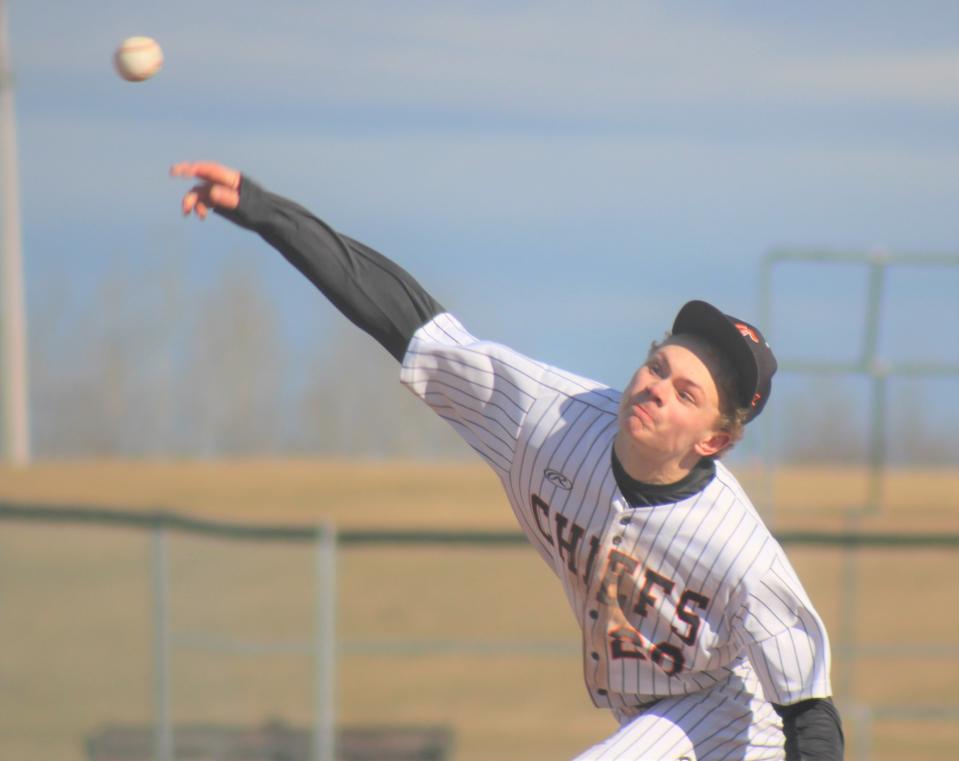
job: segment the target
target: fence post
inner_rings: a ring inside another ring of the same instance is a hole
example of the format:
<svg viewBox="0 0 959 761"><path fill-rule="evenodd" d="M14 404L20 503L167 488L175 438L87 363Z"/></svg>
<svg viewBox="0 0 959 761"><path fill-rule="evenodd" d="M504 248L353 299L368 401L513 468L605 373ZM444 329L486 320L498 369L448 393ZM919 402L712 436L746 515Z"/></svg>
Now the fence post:
<svg viewBox="0 0 959 761"><path fill-rule="evenodd" d="M885 271L888 265L888 257L882 252L877 252L868 258L869 274L866 331L861 362L871 381L872 408L870 416L871 424L869 454L870 471L865 511L875 513L880 511L883 495L883 478L886 458L887 369L879 359L879 326L881 315Z"/></svg>
<svg viewBox="0 0 959 761"><path fill-rule="evenodd" d="M336 639L336 551L337 539L335 526L330 522L318 527L316 534L315 577L315 631L314 672L315 710L313 740L313 761L335 761Z"/></svg>
<svg viewBox="0 0 959 761"><path fill-rule="evenodd" d="M170 719L169 639L168 572L166 537L166 529L162 526L156 526L152 532L152 576L153 598L153 623L154 631L153 644L154 666L153 670L154 692L154 761L173 761L173 734Z"/></svg>
<svg viewBox="0 0 959 761"><path fill-rule="evenodd" d="M865 704L855 703L853 707L852 713L853 734L855 738L857 750L856 755L856 761L871 761L872 755L872 738L873 718L871 708Z"/></svg>

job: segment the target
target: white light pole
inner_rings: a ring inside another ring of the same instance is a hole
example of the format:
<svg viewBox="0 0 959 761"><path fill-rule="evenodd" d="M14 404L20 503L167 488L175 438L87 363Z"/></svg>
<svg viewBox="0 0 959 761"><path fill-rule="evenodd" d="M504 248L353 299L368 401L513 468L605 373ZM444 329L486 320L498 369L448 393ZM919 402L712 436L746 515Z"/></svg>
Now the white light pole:
<svg viewBox="0 0 959 761"><path fill-rule="evenodd" d="M0 245L0 302L2 306L2 328L0 332L0 387L2 391L2 408L0 412L3 428L3 460L15 465L28 465L30 457L28 406L27 349L23 281L16 135L14 113L13 80L9 53L8 20L5 0L0 0L0 162L2 206L2 238Z"/></svg>

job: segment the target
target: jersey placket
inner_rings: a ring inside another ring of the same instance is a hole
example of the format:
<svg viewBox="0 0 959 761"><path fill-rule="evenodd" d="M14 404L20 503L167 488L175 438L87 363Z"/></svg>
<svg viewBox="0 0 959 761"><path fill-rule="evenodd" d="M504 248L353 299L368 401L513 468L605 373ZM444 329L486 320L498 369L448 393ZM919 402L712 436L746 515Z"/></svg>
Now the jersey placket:
<svg viewBox="0 0 959 761"><path fill-rule="evenodd" d="M599 550L586 591L585 607L583 623L583 646L584 672L588 688L595 704L606 706L615 705L609 692L622 692L611 683L610 642L609 634L614 614L619 611L624 592L618 589L622 573L628 573L623 567L617 575L615 599L610 599L609 591L603 588L607 582L611 563L617 563L619 558L624 555L622 548L630 546L635 543L638 531L631 516L631 510L622 497L617 495L610 508L610 520L596 532L601 537Z"/></svg>

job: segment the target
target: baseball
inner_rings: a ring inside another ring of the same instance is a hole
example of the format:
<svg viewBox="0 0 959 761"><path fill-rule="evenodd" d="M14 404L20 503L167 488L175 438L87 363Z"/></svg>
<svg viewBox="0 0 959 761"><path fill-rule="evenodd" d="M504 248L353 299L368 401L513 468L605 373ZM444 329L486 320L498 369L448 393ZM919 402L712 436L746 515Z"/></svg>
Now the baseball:
<svg viewBox="0 0 959 761"><path fill-rule="evenodd" d="M154 39L143 36L132 36L124 40L117 49L114 56L115 67L122 78L128 81L138 82L148 79L156 74L163 65L163 53L159 45Z"/></svg>

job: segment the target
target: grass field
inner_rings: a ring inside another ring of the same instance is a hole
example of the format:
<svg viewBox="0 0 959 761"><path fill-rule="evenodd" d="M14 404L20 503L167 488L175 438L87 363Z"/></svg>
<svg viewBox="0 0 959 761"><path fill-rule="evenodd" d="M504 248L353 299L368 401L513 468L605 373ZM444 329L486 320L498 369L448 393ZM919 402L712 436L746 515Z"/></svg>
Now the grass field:
<svg viewBox="0 0 959 761"><path fill-rule="evenodd" d="M339 720L345 724L443 723L455 727L457 761L567 759L612 730L611 718L591 707L582 685L575 627L558 584L529 548L409 548L345 549L340 554L338 637L345 647L338 673ZM148 722L151 709L150 545L146 534L130 529L2 523L0 532L0 759L84 759L83 738L107 722ZM311 524L330 519L341 527L513 529L513 519L494 477L480 465L308 461L220 462L72 462L41 464L24 470L0 469L0 501L142 509L162 507L201 517L248 522ZM851 759L865 757L865 743L853 723L854 706L904 705L917 709L918 720L875 719L869 741L872 759L920 761L952 757L959 738L955 722L921 716L921 706L959 706L959 660L929 657L928 648L955 648L959 640L959 613L952 604L951 580L959 571L959 552L948 550L861 550L851 559L833 548L786 547L830 631L834 646L834 680L839 670L850 691L842 697ZM253 642L300 643L313 627L313 558L309 547L241 542L177 535L171 539L172 628ZM179 647L173 659L173 708L176 721L258 723L274 717L305 726L312 710L311 662L300 653L244 656ZM890 472L882 512L853 522L863 530L959 532L959 473L947 471ZM776 528L834 529L851 525L843 508L862 502L866 476L852 471L806 469L776 474ZM541 643L542 653L464 655L439 651L398 657L375 644L452 641ZM843 655L841 644L849 634L872 651L855 661ZM854 597L843 600L841 579L852 571L858 576ZM744 473L741 480L756 493L765 487L758 474ZM852 606L850 632L841 632L840 606ZM360 654L354 648L363 642L375 647Z"/></svg>

